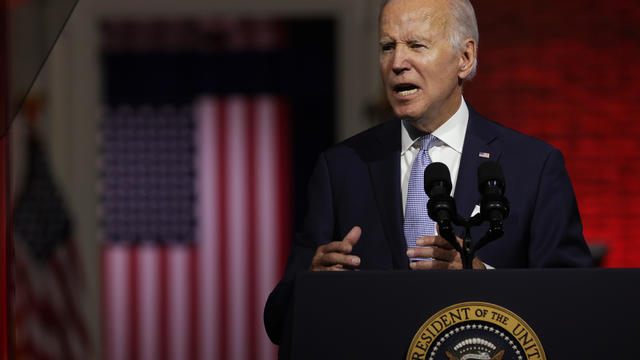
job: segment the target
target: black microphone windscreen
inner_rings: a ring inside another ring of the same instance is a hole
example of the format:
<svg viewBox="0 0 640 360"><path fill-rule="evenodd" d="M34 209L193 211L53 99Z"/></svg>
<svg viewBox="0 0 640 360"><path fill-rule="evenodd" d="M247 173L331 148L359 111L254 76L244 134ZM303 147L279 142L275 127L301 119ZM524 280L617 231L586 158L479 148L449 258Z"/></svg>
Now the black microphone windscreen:
<svg viewBox="0 0 640 360"><path fill-rule="evenodd" d="M447 194L451 192L452 186L450 173L448 167L444 164L440 162L434 162L426 167L424 174L424 180L425 190L428 195L431 193L431 187L434 183L439 182L443 183Z"/></svg>
<svg viewBox="0 0 640 360"><path fill-rule="evenodd" d="M488 181L496 181L500 183L504 188L505 180L502 168L497 162L492 161L488 161L481 164L478 168L478 183L480 191L482 192L482 189Z"/></svg>

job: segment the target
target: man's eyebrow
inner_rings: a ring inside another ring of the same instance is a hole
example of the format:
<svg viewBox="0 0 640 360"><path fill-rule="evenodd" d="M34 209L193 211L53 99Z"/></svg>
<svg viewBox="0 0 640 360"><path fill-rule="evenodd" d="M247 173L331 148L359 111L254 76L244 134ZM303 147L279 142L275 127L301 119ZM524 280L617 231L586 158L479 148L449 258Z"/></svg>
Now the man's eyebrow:
<svg viewBox="0 0 640 360"><path fill-rule="evenodd" d="M430 44L433 42L430 40L425 38L419 37L417 38L412 38L404 41L400 41L402 42L409 45L417 44L421 43L426 44ZM382 39L377 43L381 46L394 44L398 41L395 40L389 39Z"/></svg>
<svg viewBox="0 0 640 360"><path fill-rule="evenodd" d="M428 43L433 42L429 39L424 37L417 36L419 37L416 37L406 40L407 43L415 43L424 42Z"/></svg>

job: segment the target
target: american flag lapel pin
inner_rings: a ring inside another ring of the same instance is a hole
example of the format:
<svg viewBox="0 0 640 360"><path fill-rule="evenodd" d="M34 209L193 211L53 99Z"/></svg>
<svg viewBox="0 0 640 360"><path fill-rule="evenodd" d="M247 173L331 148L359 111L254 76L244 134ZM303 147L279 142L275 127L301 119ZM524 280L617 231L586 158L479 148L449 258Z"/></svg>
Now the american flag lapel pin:
<svg viewBox="0 0 640 360"><path fill-rule="evenodd" d="M489 159L490 157L490 153L484 152L479 152L479 157L482 158Z"/></svg>

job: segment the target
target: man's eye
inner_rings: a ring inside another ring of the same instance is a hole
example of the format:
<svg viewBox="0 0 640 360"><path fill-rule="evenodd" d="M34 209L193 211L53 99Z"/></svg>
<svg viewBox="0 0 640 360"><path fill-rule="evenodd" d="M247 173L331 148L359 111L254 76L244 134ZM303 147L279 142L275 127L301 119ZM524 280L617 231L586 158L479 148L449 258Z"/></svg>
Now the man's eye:
<svg viewBox="0 0 640 360"><path fill-rule="evenodd" d="M423 44L417 43L415 43L411 45L411 48L414 49L422 49L427 47Z"/></svg>
<svg viewBox="0 0 640 360"><path fill-rule="evenodd" d="M381 49L383 52L387 52L393 50L394 48L395 47L391 44L383 44L385 45L381 45Z"/></svg>

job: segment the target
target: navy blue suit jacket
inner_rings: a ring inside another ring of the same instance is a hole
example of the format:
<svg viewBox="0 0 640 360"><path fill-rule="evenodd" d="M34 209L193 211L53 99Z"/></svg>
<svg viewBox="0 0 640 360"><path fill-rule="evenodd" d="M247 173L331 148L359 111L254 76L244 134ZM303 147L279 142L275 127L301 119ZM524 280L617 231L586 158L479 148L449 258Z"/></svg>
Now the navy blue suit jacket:
<svg viewBox="0 0 640 360"><path fill-rule="evenodd" d="M409 269L404 236L400 176L401 125L398 119L377 126L334 146L321 154L309 184L309 207L303 233L294 240L285 275L269 298L265 311L267 330L272 340L278 342L295 274L308 269L317 247L332 241L339 241L356 225L362 227L362 235L352 252L361 258L360 270L382 270ZM498 161L502 166L506 182L505 195L510 202L510 213L504 224L505 236L480 249L476 256L486 263L497 268L558 267L590 266L592 260L582 234L582 227L573 189L560 151L545 142L522 134L481 117L471 107L454 197L458 212L464 217L469 218L480 197L477 184L477 168L486 159L479 156L481 152L490 154L490 160ZM486 231L486 225L472 230L472 239L477 242Z"/></svg>

